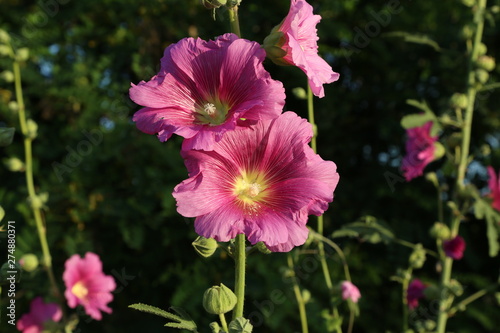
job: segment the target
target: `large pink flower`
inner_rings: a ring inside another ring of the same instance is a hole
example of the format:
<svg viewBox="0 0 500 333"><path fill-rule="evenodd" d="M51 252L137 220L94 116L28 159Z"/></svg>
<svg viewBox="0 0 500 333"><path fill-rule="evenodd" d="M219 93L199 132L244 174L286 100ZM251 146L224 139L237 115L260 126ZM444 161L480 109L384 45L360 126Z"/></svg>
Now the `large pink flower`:
<svg viewBox="0 0 500 333"><path fill-rule="evenodd" d="M407 181L422 175L425 167L435 159L435 143L439 136L431 136L430 131L434 122L430 121L419 127L412 128L407 130L406 155L403 159L402 164L402 170Z"/></svg>
<svg viewBox="0 0 500 333"><path fill-rule="evenodd" d="M313 15L313 8L304 0L292 0L290 10L285 19L277 26L273 29L271 33L264 41L264 47L269 58L278 64L285 65L293 65L299 67L307 76L312 92L319 97L324 97L324 90L323 85L338 80L339 74L333 71L326 61L318 55L318 47L317 42L319 38L317 34L316 26L321 19L321 15Z"/></svg>
<svg viewBox="0 0 500 333"><path fill-rule="evenodd" d="M102 315L100 311L110 313L113 311L106 305L113 300L112 292L116 287L114 279L110 276L104 274L102 270L102 264L98 255L88 252L83 259L77 254L70 257L66 262L63 277L66 286L65 295L69 307L74 308L78 305L82 305L88 315L97 320L102 320Z"/></svg>
<svg viewBox="0 0 500 333"><path fill-rule="evenodd" d="M408 287L406 296L407 302L409 309L415 309L419 304L419 300L425 297L424 292L424 290L428 287L418 279L413 279L415 280L411 281Z"/></svg>
<svg viewBox="0 0 500 333"><path fill-rule="evenodd" d="M489 187L491 192L490 195L493 198L492 207L498 211L500 211L500 175L498 178L495 171L491 166L488 166L487 169L489 177L488 184Z"/></svg>
<svg viewBox="0 0 500 333"><path fill-rule="evenodd" d="M351 282L349 281L342 281L341 285L342 295L342 299L346 300L349 299L356 304L361 296L359 289Z"/></svg>
<svg viewBox="0 0 500 333"><path fill-rule="evenodd" d="M33 299L30 305L30 312L21 316L21 317L17 322L16 326L18 330L24 333L41 333L44 329L44 324L49 321L58 322L62 319L62 311L57 303L45 303L41 297L37 297Z"/></svg>
<svg viewBox="0 0 500 333"><path fill-rule="evenodd" d="M262 64L265 54L258 43L239 38L233 34L226 34L213 41L205 41L198 38L186 38L166 48L162 59L160 72L147 82L142 81L137 85L132 84L129 95L133 101L146 107L134 114L133 119L141 131L150 134L158 134L160 141L166 141L174 133L185 138L183 150L196 149L210 150L214 143L220 140L225 132L250 122L241 122L241 118L257 121L276 118L281 114L285 98L282 82L272 80Z"/></svg>
<svg viewBox="0 0 500 333"><path fill-rule="evenodd" d="M195 217L195 231L202 236L220 241L228 241L237 235L244 233L252 244L262 241L271 251L286 252L306 241L308 233L306 223L309 214L321 215L328 207L328 203L333 200L333 192L340 178L332 161L324 161L307 145L312 135L312 129L309 123L292 112L286 112L276 119L269 121L262 121L251 127L226 133L224 137L214 145L214 151L183 151L190 178L177 185L173 194L177 201L177 209L180 214L187 217Z"/></svg>

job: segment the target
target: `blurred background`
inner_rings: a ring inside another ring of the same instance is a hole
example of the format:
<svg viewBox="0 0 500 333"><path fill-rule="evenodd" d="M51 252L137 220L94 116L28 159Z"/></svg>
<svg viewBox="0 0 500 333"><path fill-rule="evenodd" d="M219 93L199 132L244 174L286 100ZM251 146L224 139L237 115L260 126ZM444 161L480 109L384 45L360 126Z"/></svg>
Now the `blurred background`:
<svg viewBox="0 0 500 333"><path fill-rule="evenodd" d="M93 251L101 256L105 273L114 276L118 286L112 303L113 313L97 323L81 312L79 332L172 332L161 318L131 310L126 306L140 302L166 309L172 305L185 308L204 333L217 317L204 313L201 302L204 289L221 282L233 286L233 261L221 251L209 259L200 258L190 245L196 237L192 221L177 214L171 190L188 176L179 153L181 140L177 136L165 143L136 129L130 117L141 108L128 99L129 84L150 79L157 72L164 48L187 36L210 39L229 31L228 15L221 9L213 15L196 0L99 0L76 1L64 0L0 0L0 28L8 31L16 47L29 47L31 57L22 67L23 88L28 115L38 123L38 137L33 143L36 191L49 193L45 217L55 273L61 288L64 261L72 254ZM404 151L405 131L400 125L401 117L419 111L406 104L407 99L425 100L438 115L449 113L448 100L454 92L464 92L467 68L463 27L472 22L471 10L458 1L309 0L322 19L318 27L320 53L340 75L340 80L325 87L326 98L315 100L319 153L324 159L336 162L341 179L335 193L335 199L325 215L325 236L369 214L386 223L399 238L434 248L427 231L437 219L436 188L422 177L406 183L399 168ZM410 250L395 244L371 244L353 239L335 239L347 256L353 281L363 293L354 332L401 332L401 286L390 279L400 267L406 267ZM246 314L254 314L255 332L296 332L301 328L291 285L283 280L283 270L286 266L286 254L254 255L248 259ZM485 165L500 169L500 102L498 90L479 94L475 112L471 153L476 157L467 177L481 187L486 187ZM467 294L479 290L498 279L499 260L488 256L485 223L470 216L461 230L467 242L465 257L454 266L454 274L462 283ZM0 168L0 203L6 211L5 219L17 221L17 256L27 253L42 255L27 197L24 172L11 172L3 163ZM290 1L243 0L239 12L243 37L260 43L288 12ZM463 332L492 332L499 327L498 304L493 296L486 296L449 321L449 330ZM312 293L307 307L311 332L326 332L321 312L330 305L320 268L314 268L301 278L301 286ZM291 92L295 87L305 87L307 80L299 68L279 67L267 60L264 65L274 78L283 82L287 93L286 109L307 117L306 103ZM0 149L2 162L12 157L25 158L17 115L6 106L13 98L13 84L0 80L0 125L18 128L12 145ZM40 269L22 275L17 292L18 317L29 309L29 300L38 295L46 295L49 283L45 273ZM500 36L498 16L491 16L485 27L484 40L490 56L499 56ZM434 260L429 260L415 275L429 283L437 283ZM427 44L406 42L394 32L410 32L429 36ZM335 281L345 280L339 258L333 254L329 262ZM273 290L279 290L287 300L281 304L266 304ZM0 71L11 68L11 60L0 56ZM436 161L425 170L447 169L444 161ZM498 65L489 82L497 82L500 74ZM445 184L454 175L443 173L439 174ZM500 5L499 0L490 0L488 5Z"/></svg>

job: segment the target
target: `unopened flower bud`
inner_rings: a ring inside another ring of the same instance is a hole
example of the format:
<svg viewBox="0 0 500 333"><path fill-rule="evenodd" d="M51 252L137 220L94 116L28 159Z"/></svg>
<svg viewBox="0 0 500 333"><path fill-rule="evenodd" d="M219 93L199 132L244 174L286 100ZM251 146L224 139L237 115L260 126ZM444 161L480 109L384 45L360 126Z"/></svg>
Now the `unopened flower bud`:
<svg viewBox="0 0 500 333"><path fill-rule="evenodd" d="M204 8L211 9L218 8L227 4L227 0L201 0L200 2L206 7Z"/></svg>
<svg viewBox="0 0 500 333"><path fill-rule="evenodd" d="M205 291L203 298L203 306L207 312L213 314L217 314L217 315L226 313L232 310L235 306L237 302L237 298L235 294L221 282L220 286L215 286Z"/></svg>
<svg viewBox="0 0 500 333"><path fill-rule="evenodd" d="M496 66L495 60L493 57L485 55L481 55L477 60L477 67L483 69L487 71L492 71Z"/></svg>
<svg viewBox="0 0 500 333"><path fill-rule="evenodd" d="M483 83L483 84L487 82L489 78L489 75L487 71L483 69L476 69L475 74L475 76L478 82Z"/></svg>
<svg viewBox="0 0 500 333"><path fill-rule="evenodd" d="M476 0L462 0L462 4L463 4L468 7L472 7L476 4Z"/></svg>
<svg viewBox="0 0 500 333"><path fill-rule="evenodd" d="M437 176L435 172L428 172L430 173L426 173L425 178L432 183L436 188L439 187L439 184Z"/></svg>
<svg viewBox="0 0 500 333"><path fill-rule="evenodd" d="M468 103L468 99L466 95L461 93L456 93L452 95L450 99L449 104L451 108L457 108L464 109L466 108Z"/></svg>
<svg viewBox="0 0 500 333"><path fill-rule="evenodd" d="M296 98L304 100L307 99L307 94L304 88L300 87L297 87L292 90L292 91Z"/></svg>
<svg viewBox="0 0 500 333"><path fill-rule="evenodd" d="M5 30L1 29L0 30L0 43L8 43L10 41L10 37L9 35Z"/></svg>
<svg viewBox="0 0 500 333"><path fill-rule="evenodd" d="M25 47L18 49L16 53L15 59L19 62L23 62L27 60L28 60L29 56L29 49Z"/></svg>
<svg viewBox="0 0 500 333"><path fill-rule="evenodd" d="M251 333L253 328L253 327L249 320L242 317L239 317L231 321L228 327L229 333Z"/></svg>
<svg viewBox="0 0 500 333"><path fill-rule="evenodd" d="M209 257L214 254L218 246L218 242L211 238L205 238L201 236L199 236L192 244L196 251L198 253L202 256L206 258Z"/></svg>
<svg viewBox="0 0 500 333"><path fill-rule="evenodd" d="M48 194L47 192L43 192L30 198L29 201L30 204L33 209L41 209L45 207L45 204L48 200Z"/></svg>
<svg viewBox="0 0 500 333"><path fill-rule="evenodd" d="M257 248L261 253L268 254L272 253L273 252L269 250L263 242L259 242L255 245Z"/></svg>
<svg viewBox="0 0 500 333"><path fill-rule="evenodd" d="M451 279L449 284L448 286L449 290L457 297L460 297L463 293L463 288L461 284L456 280L455 279Z"/></svg>
<svg viewBox="0 0 500 333"><path fill-rule="evenodd" d="M10 55L10 47L6 45L1 45L0 43L0 56L6 56Z"/></svg>
<svg viewBox="0 0 500 333"><path fill-rule="evenodd" d="M417 244L414 249L409 258L409 263L412 268L417 269L422 268L425 262L426 258L426 254L421 244Z"/></svg>
<svg viewBox="0 0 500 333"><path fill-rule="evenodd" d="M267 57L271 60L278 65L287 66L291 65L282 58L288 53L282 48L285 42L285 38L283 32L276 30L280 27L278 26L273 29L269 35L265 38L262 46L266 52Z"/></svg>
<svg viewBox="0 0 500 333"><path fill-rule="evenodd" d="M0 74L0 78L5 81L8 82L13 82L14 80L14 75L11 71L7 70L6 70L1 73Z"/></svg>
<svg viewBox="0 0 500 333"><path fill-rule="evenodd" d="M28 119L27 122L27 137L31 139L32 140L36 138L37 137L37 133L38 127L37 123L31 119Z"/></svg>
<svg viewBox="0 0 500 333"><path fill-rule="evenodd" d="M436 239L438 239L442 240L447 239L450 237L450 230L448 226L440 222L436 222L432 227L430 230L430 236Z"/></svg>
<svg viewBox="0 0 500 333"><path fill-rule="evenodd" d="M474 31L473 27L469 25L466 25L462 28L461 35L464 39L468 39L472 37L474 32Z"/></svg>
<svg viewBox="0 0 500 333"><path fill-rule="evenodd" d="M13 172L15 172L24 171L25 167L24 163L18 158L16 157L11 157L13 158L4 159L3 162L7 169Z"/></svg>
<svg viewBox="0 0 500 333"><path fill-rule="evenodd" d="M485 55L487 52L487 46L483 43L479 43L477 47L477 51L479 56Z"/></svg>
<svg viewBox="0 0 500 333"><path fill-rule="evenodd" d="M15 101L10 101L8 104L9 111L10 110L14 112L17 112L19 110L19 106L17 102Z"/></svg>
<svg viewBox="0 0 500 333"><path fill-rule="evenodd" d="M491 12L495 14L500 13L500 6L496 5L494 7L493 5L490 9Z"/></svg>
<svg viewBox="0 0 500 333"><path fill-rule="evenodd" d="M39 265L39 261L37 256L33 254L26 254L24 255L23 255L19 261L19 262L21 266L25 271L30 272L34 271L38 266Z"/></svg>
<svg viewBox="0 0 500 333"><path fill-rule="evenodd" d="M221 328L220 329L220 325L216 322L211 322L209 326L211 330L211 333L219 333L223 332Z"/></svg>

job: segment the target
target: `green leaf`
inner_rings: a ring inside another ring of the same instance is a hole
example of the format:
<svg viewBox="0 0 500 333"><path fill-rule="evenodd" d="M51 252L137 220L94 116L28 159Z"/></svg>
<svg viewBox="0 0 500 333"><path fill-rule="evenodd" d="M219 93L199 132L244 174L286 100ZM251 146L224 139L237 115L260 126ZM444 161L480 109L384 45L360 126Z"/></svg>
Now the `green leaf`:
<svg viewBox="0 0 500 333"><path fill-rule="evenodd" d="M499 238L499 233L498 226L500 222L500 214L487 202L482 198L476 195L476 200L474 206L474 211L476 219L485 219L487 228L487 235L489 246L489 254L491 258L497 256L500 249Z"/></svg>
<svg viewBox="0 0 500 333"><path fill-rule="evenodd" d="M401 126L406 129L410 129L412 128L419 127L430 121L431 121L435 120L433 116L429 114L411 114L403 117L401 121Z"/></svg>
<svg viewBox="0 0 500 333"><path fill-rule="evenodd" d="M355 222L342 226L342 228L334 232L332 235L333 238L345 237L358 237L365 241L375 244L378 243L383 242L386 244L390 243L394 238L394 234L386 225L381 222L378 222L375 217L367 216L363 217L361 221Z"/></svg>
<svg viewBox="0 0 500 333"><path fill-rule="evenodd" d="M164 326L181 329L185 329L193 332L197 332L197 327L195 323L185 311L177 307L171 307L171 309L179 314L179 316L163 310L159 308L140 303L129 305L129 307L140 311L152 314L166 318L170 320L175 321L175 323L168 323Z"/></svg>
<svg viewBox="0 0 500 333"><path fill-rule="evenodd" d="M406 129L417 127L422 125L429 121L433 121L433 124L430 133L432 136L436 136L442 129L438 119L435 114L428 106L426 102L422 102L412 99L408 99L406 102L407 104L419 109L425 113L423 114L414 114L405 116L401 121L402 127ZM421 116L419 118L415 116Z"/></svg>
<svg viewBox="0 0 500 333"><path fill-rule="evenodd" d="M228 327L229 331L229 333L251 333L253 328L249 320L242 317L239 317L231 321Z"/></svg>
<svg viewBox="0 0 500 333"><path fill-rule="evenodd" d="M12 143L15 131L15 128L9 127L3 127L1 128L0 129L0 146L4 147L9 145Z"/></svg>
<svg viewBox="0 0 500 333"><path fill-rule="evenodd" d="M392 32L383 34L383 36L390 37L398 37L403 38L404 41L418 44L427 45L431 47L436 51L441 51L441 49L438 43L429 37L429 36L421 34L414 34L406 32L400 31L394 31L396 32Z"/></svg>

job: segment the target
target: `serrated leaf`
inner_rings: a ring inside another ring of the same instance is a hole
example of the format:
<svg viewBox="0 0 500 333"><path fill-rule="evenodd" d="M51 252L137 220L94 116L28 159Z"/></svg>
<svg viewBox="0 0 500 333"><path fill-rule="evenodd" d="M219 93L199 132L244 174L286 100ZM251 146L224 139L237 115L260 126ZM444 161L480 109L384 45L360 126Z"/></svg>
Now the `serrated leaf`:
<svg viewBox="0 0 500 333"><path fill-rule="evenodd" d="M406 32L400 31L395 31L397 32L392 32L383 34L383 36L390 37L396 37L403 38L404 41L413 43L426 45L430 46L435 50L439 52L441 49L438 43L429 37L429 36L421 34L414 34Z"/></svg>
<svg viewBox="0 0 500 333"><path fill-rule="evenodd" d="M153 306L140 303L129 305L129 307L140 311L160 316L176 322L164 324L165 326L175 328L188 330L197 333L197 326L195 322L191 320L190 316L182 309L177 307L171 307L171 309L179 314L179 316L163 310L159 308Z"/></svg>
<svg viewBox="0 0 500 333"><path fill-rule="evenodd" d="M9 127L1 127L0 130L0 146L4 147L9 145L12 143L15 131L15 128Z"/></svg>
<svg viewBox="0 0 500 333"><path fill-rule="evenodd" d="M394 238L393 232L386 226L379 222L375 219L371 217L365 217L363 221L354 222L343 226L340 230L335 231L332 235L333 238L344 237L358 237L365 241L375 244L378 243L383 242L387 244L391 242Z"/></svg>

